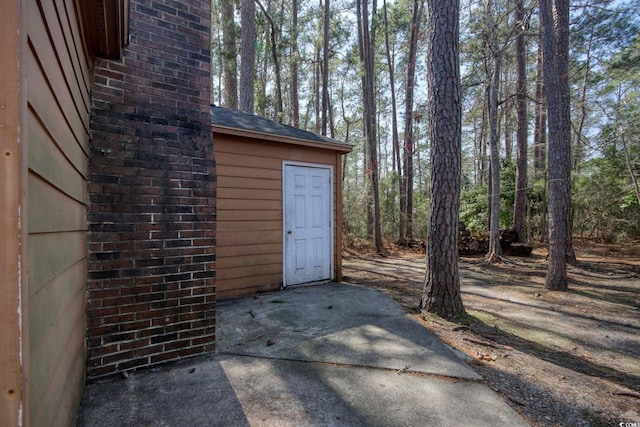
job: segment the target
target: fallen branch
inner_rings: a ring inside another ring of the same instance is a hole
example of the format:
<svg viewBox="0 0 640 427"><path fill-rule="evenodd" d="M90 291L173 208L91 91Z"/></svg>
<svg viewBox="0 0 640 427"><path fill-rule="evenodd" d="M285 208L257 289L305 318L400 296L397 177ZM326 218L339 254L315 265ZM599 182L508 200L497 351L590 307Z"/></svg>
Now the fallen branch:
<svg viewBox="0 0 640 427"><path fill-rule="evenodd" d="M246 340L246 342L252 341L257 339L263 336L264 334L264 332L262 332L257 335Z"/></svg>
<svg viewBox="0 0 640 427"><path fill-rule="evenodd" d="M401 369L396 372L399 375L401 375L407 371L410 367L410 365L406 365L405 367Z"/></svg>
<svg viewBox="0 0 640 427"><path fill-rule="evenodd" d="M527 405L521 401L512 397L508 396L506 397L512 402L518 405L525 407L527 407Z"/></svg>
<svg viewBox="0 0 640 427"><path fill-rule="evenodd" d="M639 392L623 390L618 390L620 391L616 391L612 392L612 395L620 396L624 396L640 399L640 394Z"/></svg>
<svg viewBox="0 0 640 427"><path fill-rule="evenodd" d="M470 338L466 338L466 337L462 340L467 341L476 344L496 349L511 350L513 350L513 347L508 346L499 344L496 344L484 341L477 340Z"/></svg>

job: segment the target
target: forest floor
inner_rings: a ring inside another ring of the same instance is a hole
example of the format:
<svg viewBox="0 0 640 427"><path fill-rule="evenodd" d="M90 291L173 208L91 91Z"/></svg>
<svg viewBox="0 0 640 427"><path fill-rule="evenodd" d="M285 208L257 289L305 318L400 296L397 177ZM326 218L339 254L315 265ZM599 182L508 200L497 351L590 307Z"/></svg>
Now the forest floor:
<svg viewBox="0 0 640 427"><path fill-rule="evenodd" d="M467 354L470 365L483 376L483 382L504 397L507 402L533 426L617 426L621 423L640 423L640 246L606 245L578 241L575 246L578 263L568 268L569 292L548 292L543 289L546 272L546 248L536 248L530 258L513 258L514 265L504 263L489 265L480 257L461 257L459 265L462 295L467 314L452 323L436 316L417 313L424 279L424 255L422 251L390 247L385 257L377 256L369 247L348 248L343 252L344 281L385 291L409 313L450 346Z"/></svg>

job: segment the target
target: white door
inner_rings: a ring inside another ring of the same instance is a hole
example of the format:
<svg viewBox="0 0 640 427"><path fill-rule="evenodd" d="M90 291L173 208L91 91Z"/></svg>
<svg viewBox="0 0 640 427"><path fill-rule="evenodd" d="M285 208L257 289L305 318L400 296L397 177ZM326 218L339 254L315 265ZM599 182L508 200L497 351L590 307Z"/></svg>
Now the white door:
<svg viewBox="0 0 640 427"><path fill-rule="evenodd" d="M287 286L331 279L333 246L332 171L331 167L308 166L284 164L283 180L284 184L284 285Z"/></svg>

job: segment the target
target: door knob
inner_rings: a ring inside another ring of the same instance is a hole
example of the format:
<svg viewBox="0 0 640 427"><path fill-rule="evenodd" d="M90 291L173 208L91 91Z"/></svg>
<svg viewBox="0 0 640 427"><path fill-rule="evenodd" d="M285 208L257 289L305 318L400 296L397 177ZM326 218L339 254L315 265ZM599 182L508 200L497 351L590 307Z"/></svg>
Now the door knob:
<svg viewBox="0 0 640 427"><path fill-rule="evenodd" d="M287 230L287 234L292 234L292 231L291 230Z"/></svg>

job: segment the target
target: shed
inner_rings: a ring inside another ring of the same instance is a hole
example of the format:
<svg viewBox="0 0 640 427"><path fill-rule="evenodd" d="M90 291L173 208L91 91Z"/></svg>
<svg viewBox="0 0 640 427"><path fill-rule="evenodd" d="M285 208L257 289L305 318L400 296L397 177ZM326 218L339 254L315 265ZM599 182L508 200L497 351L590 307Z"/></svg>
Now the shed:
<svg viewBox="0 0 640 427"><path fill-rule="evenodd" d="M289 286L332 280L341 280L342 214L342 155L351 152L352 146L336 140L272 121L265 118L235 110L212 106L211 111L214 146L217 170L217 227L216 290L218 299L242 296Z"/></svg>

